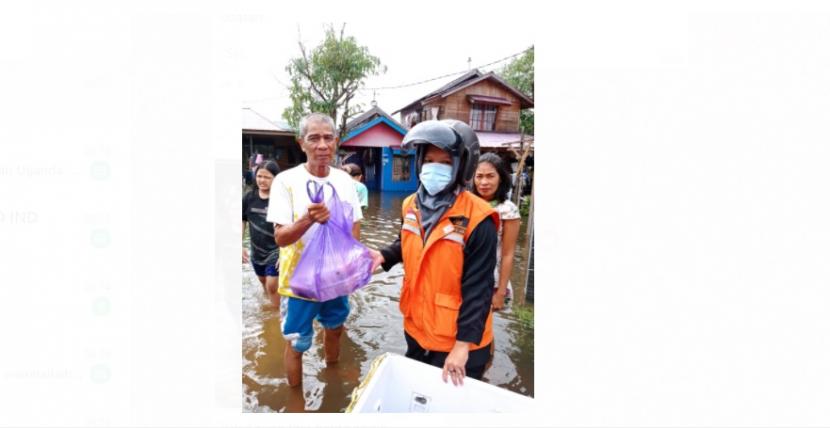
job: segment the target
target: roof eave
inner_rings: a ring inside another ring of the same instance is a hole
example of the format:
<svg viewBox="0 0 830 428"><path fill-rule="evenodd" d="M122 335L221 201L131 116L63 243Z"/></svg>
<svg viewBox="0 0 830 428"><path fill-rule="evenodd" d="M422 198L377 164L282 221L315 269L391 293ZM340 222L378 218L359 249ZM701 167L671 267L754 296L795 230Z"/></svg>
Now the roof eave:
<svg viewBox="0 0 830 428"><path fill-rule="evenodd" d="M276 136L287 136L294 137L295 133L291 131L271 130L259 129L243 128L242 130L243 134L269 135Z"/></svg>
<svg viewBox="0 0 830 428"><path fill-rule="evenodd" d="M437 96L440 96L445 92L449 91L474 75L482 76L483 74L477 69L473 69L450 82L444 85L438 89L428 93L422 97L399 109L390 114L396 114L430 98Z"/></svg>
<svg viewBox="0 0 830 428"><path fill-rule="evenodd" d="M391 120L384 116L378 116L378 117L354 129L348 133L341 141L342 144L354 138L376 125L380 123L385 123L391 128L402 135L406 135L406 130L399 124L392 120Z"/></svg>
<svg viewBox="0 0 830 428"><path fill-rule="evenodd" d="M492 78L512 92L520 99L520 106L523 108L533 108L533 100L528 97L523 93L502 79L492 71L463 85L456 87L440 95L443 99L450 95L461 90L474 85L482 81Z"/></svg>

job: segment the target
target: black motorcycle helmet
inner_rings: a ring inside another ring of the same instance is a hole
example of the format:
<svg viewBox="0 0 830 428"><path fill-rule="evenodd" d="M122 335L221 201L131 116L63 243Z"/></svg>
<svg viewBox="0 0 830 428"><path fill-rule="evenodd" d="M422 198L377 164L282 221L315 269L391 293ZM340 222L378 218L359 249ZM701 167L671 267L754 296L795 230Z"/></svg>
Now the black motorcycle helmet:
<svg viewBox="0 0 830 428"><path fill-rule="evenodd" d="M465 185L472 179L475 173L480 153L480 146L477 135L473 129L468 125L461 121L453 119L447 119L440 121L447 124L460 136L462 144L460 168L462 180L464 181L458 184Z"/></svg>
<svg viewBox="0 0 830 428"><path fill-rule="evenodd" d="M416 166L417 174L420 174L427 145L434 145L450 153L453 160L453 169L456 173L452 184L465 186L473 177L480 151L477 137L474 131L466 124L457 120L448 119L446 120L429 120L420 123L411 128L402 141L402 148L407 149L416 148Z"/></svg>

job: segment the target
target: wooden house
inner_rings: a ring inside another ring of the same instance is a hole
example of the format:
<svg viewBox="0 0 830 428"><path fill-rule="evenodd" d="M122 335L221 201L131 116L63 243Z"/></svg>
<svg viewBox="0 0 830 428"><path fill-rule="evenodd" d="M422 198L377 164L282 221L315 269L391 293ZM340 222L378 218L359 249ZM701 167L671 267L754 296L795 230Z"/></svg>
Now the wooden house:
<svg viewBox="0 0 830 428"><path fill-rule="evenodd" d="M273 121L252 109L248 108L242 108L242 155L243 171L248 171L248 159L252 153L262 154L265 159L275 160L283 171L303 162L307 159L296 141L295 132L287 123Z"/></svg>
<svg viewBox="0 0 830 428"><path fill-rule="evenodd" d="M533 100L513 87L493 72L483 73L476 68L436 90L429 93L393 113L400 113L403 123L409 128L421 121L435 119L456 119L469 124L477 133L483 151L492 150L508 150L509 146L521 141L520 126L520 110L534 107Z"/></svg>

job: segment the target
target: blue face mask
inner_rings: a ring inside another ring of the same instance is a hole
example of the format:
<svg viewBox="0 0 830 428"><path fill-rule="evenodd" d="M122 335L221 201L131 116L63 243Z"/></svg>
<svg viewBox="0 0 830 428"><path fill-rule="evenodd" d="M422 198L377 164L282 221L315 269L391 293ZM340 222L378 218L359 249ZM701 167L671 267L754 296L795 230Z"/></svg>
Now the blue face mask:
<svg viewBox="0 0 830 428"><path fill-rule="evenodd" d="M427 163L422 166L419 177L426 190L430 195L434 195L445 189L452 179L452 166L439 163Z"/></svg>

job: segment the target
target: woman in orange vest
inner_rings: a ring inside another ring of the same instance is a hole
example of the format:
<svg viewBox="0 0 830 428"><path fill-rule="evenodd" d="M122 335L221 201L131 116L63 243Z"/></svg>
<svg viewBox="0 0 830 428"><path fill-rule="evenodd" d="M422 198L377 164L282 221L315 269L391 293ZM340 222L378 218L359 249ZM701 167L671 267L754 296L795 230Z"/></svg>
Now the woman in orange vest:
<svg viewBox="0 0 830 428"><path fill-rule="evenodd" d="M399 262L403 262L405 272L399 305L404 319L404 333L407 344L406 356L441 368L444 382L451 378L454 385L462 385L465 375L480 380L490 357L493 336L491 304L493 291L499 221L498 213L486 202L465 190L477 166L479 146L475 132L463 122L452 120L431 120L415 125L404 137L402 145L404 149L416 148L417 166L420 182L418 190L404 201L402 207L402 226L399 237L392 245L373 252L376 266L381 264L386 271Z"/></svg>

